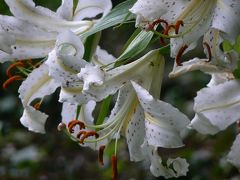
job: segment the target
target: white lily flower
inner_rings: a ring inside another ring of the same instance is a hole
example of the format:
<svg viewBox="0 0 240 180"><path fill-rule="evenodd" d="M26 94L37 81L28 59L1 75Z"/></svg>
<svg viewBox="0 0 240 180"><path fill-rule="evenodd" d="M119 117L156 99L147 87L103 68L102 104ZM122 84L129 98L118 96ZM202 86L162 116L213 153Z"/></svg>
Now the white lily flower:
<svg viewBox="0 0 240 180"><path fill-rule="evenodd" d="M0 32L6 33L15 37L15 43L13 44L10 38L8 44L12 45L11 47L11 51L1 48L0 55L0 62L3 62L11 60L22 59L36 58L45 57L54 47L56 39L59 33L69 30L73 32L78 35L86 31L92 27L95 22L94 20L83 20L84 18L93 17L98 14L102 12L104 16L111 10L112 5L110 0L106 0L102 3L95 1L91 3L88 3L84 0L79 0L77 7L78 7L77 11L74 11L73 6L73 0L63 0L61 5L56 12L54 12L46 8L40 6L36 6L32 0L5 0L10 9L11 13L15 16L0 16Z"/></svg>
<svg viewBox="0 0 240 180"><path fill-rule="evenodd" d="M115 154L117 150L117 143L120 133L125 136L128 145L130 157L132 161L150 160L151 164L150 169L154 176L163 176L167 178L172 177L177 177L185 175L188 170L188 165L186 160L180 158L172 159L168 159L166 168L162 163L161 157L157 154L157 147L168 148L176 148L184 146L180 137L180 133L190 122L187 117L178 111L177 109L166 103L155 99L144 89L137 84L133 82L133 85L136 91L142 107L139 103L135 94L131 86L126 86L120 89L117 101L108 119L101 125L94 125L94 120L92 114L95 105L93 100L88 103L88 104L81 106L81 112L79 116L80 121L72 120L76 118L77 105L72 105L64 103L64 109L62 114L63 122L68 125L69 131L74 130L71 136L74 140L79 142L82 145L87 146L100 151L101 147L106 146L112 139L116 139ZM89 133L91 136L84 137L82 132ZM78 124L84 123L84 128ZM95 131L97 127L99 130Z"/></svg>
<svg viewBox="0 0 240 180"><path fill-rule="evenodd" d="M238 80L230 80L215 86L208 87L203 89L199 91L195 99L194 110L197 113L191 123L191 127L204 134L214 134L225 129L229 126L235 122L240 119L240 114L238 110L240 107L240 101L239 96L240 96L239 92L240 84Z"/></svg>
<svg viewBox="0 0 240 180"><path fill-rule="evenodd" d="M190 122L187 117L178 111L177 109L166 103L155 99L144 89L132 81L134 89L129 85L129 80L133 79L141 83L145 87L153 92L158 97L160 92L159 90L161 83L164 62L163 58L159 55L157 50L149 53L137 60L129 64L107 71L103 71L97 66L87 66L81 70L78 76L83 79L86 88L81 91L91 97L96 101L100 101L109 95L113 94L120 89L116 103L109 117L100 125L94 125L92 117L90 118L83 116L79 117L80 121L69 119L63 119L63 122L68 124L69 132L72 132L72 126L84 123L84 128L76 126L71 137L80 143L100 151L101 147L106 146L112 139L116 139L115 156L117 149L117 141L121 133L126 138L130 155L131 161L137 161L150 159L152 172L155 176L176 177L187 174L188 166L185 160L176 159L168 161L168 167L164 167L157 153L152 154L151 147L176 148L183 146L180 133ZM184 164L180 169L177 165L177 163ZM92 115L93 107L91 106L89 113ZM149 146L143 145L145 140ZM63 115L63 118L67 118L67 115ZM90 122L84 119L92 119ZM158 157L159 161L153 160ZM101 81L97 79L102 76ZM75 116L71 114L71 119ZM170 168L170 164L175 167ZM94 74L96 78L92 78ZM82 107L85 108L84 104Z"/></svg>
<svg viewBox="0 0 240 180"><path fill-rule="evenodd" d="M93 80L97 84L101 83L102 73L98 65L107 65L104 63L113 63L115 60L115 58L107 53L107 52L103 50L98 47L94 56L92 62L97 64L97 67L93 66L93 64L86 62L83 58L84 51L84 47L79 37L71 32L63 32L59 37L56 43L56 48L50 53L48 58L46 62L49 68L49 75L57 82L61 83L61 89L59 101L73 103L82 104L86 103L90 100L95 99L86 94L83 94L82 91L88 87L84 84L82 80L78 76L79 72L85 72L90 79L89 82Z"/></svg>
<svg viewBox="0 0 240 180"><path fill-rule="evenodd" d="M198 0L193 0L189 1L181 0L177 1L173 0L169 1L161 1L153 0L149 1L145 0L138 0L130 10L133 13L137 15L137 24L144 24L153 22L154 26L160 19L159 23L163 23L166 25L164 27L166 31L164 35L168 35L171 39L171 53L172 57L176 57L178 61L180 56L185 52L194 48L198 39L211 29L220 31L224 36L232 40L239 34L240 24L238 20L240 13L240 5L238 1L232 0L216 0L212 1ZM203 42L203 44L208 50L210 46L207 43L207 42ZM176 32L171 31L171 24L175 31ZM211 41L213 39L208 39Z"/></svg>
<svg viewBox="0 0 240 180"><path fill-rule="evenodd" d="M82 89L84 83L79 79L77 75L81 70L88 63L82 59L84 51L84 47L79 37L71 32L67 31L62 33L58 36L55 49L49 54L48 60L39 67L34 70L29 74L27 78L22 84L19 89L20 97L22 101L24 109L23 115L20 122L30 130L36 132L44 133L45 131L44 125L47 118L46 114L42 113L31 106L32 100L39 98L43 98L44 96L52 94L56 89L57 87L61 87L62 90L65 89L61 94L64 94L67 88L71 92L69 89ZM102 50L99 47L96 56L101 57L103 53L105 57L112 58L112 56L108 55L107 56L107 52ZM86 95L82 95L81 103L85 103L92 99L90 98L86 98ZM68 93L67 95L74 98L74 94ZM97 62L102 62L101 59L97 58Z"/></svg>
<svg viewBox="0 0 240 180"><path fill-rule="evenodd" d="M231 125L236 123L240 118L240 114L238 113L240 106L239 95L239 91L240 85L239 80L235 79L232 72L236 67L238 57L237 53L233 51L225 53L220 50L220 45L223 41L220 36L220 32L216 30L212 30L205 35L206 41L210 43L211 60L209 63L209 59L203 59L195 58L189 61L182 63L182 66L174 66L173 71L168 75L171 77L175 77L188 72L196 70L200 70L207 74L211 74L211 81L207 84L207 88L203 88L202 90L198 91L197 95L194 100L194 106L195 116L191 122L190 127L194 129L203 134L208 134L213 135L228 128ZM228 155L228 161L239 169L240 167L238 160L239 155L238 148L239 137L237 137Z"/></svg>

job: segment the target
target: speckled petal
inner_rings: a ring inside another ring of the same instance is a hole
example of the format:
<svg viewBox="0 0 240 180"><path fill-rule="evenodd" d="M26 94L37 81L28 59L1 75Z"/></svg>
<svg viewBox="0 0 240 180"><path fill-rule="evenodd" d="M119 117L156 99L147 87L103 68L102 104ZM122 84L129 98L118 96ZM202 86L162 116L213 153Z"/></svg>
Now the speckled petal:
<svg viewBox="0 0 240 180"><path fill-rule="evenodd" d="M54 47L56 37L56 33L54 33L48 32L22 20L18 19L14 17L6 16L1 16L0 14L0 33L4 33L13 38L14 42L10 48L11 48L9 52L2 52L1 50L0 54L1 62L9 61L17 59L19 60L33 58L38 58L47 56L47 55ZM38 34L37 36L35 35ZM7 37L6 35L5 38Z"/></svg>
<svg viewBox="0 0 240 180"><path fill-rule="evenodd" d="M178 66L175 64L173 68L172 72L169 73L169 77L172 78L174 78L181 75L192 71L199 70L200 70L206 73L212 73L217 72L219 71L218 67L215 66L208 63L208 59L203 59L195 58L188 61L182 63L182 66Z"/></svg>
<svg viewBox="0 0 240 180"><path fill-rule="evenodd" d="M49 31L61 32L65 30L70 29L76 33L80 33L85 31L91 27L92 26L92 22L88 21L79 21L73 22L62 19L58 16L58 14L46 8L40 6L36 6L34 2L31 0L5 0L5 1L9 7L12 14L16 17L20 19L25 20L30 23L35 25L43 29L45 29Z"/></svg>
<svg viewBox="0 0 240 180"><path fill-rule="evenodd" d="M212 27L224 32L230 37L234 40L240 32L240 24L239 20L240 12L240 5L239 1L233 0L218 0L216 6L213 17L212 26Z"/></svg>
<svg viewBox="0 0 240 180"><path fill-rule="evenodd" d="M205 129L212 128L214 129L214 131L208 131L213 135L216 128L219 131L225 129L240 118L240 113L238 109L240 108L240 99L239 92L240 84L238 80L231 80L216 86L212 86L201 90L197 93L197 97L195 98L194 111L198 114L198 118L191 122L191 126L198 130L202 131L204 133L209 133L204 129L204 124L207 125ZM205 122L197 122L202 120Z"/></svg>
<svg viewBox="0 0 240 180"><path fill-rule="evenodd" d="M61 82L63 87L78 87L82 88L82 84L76 74L82 70L80 69L88 63L82 59L82 58L84 51L84 47L80 39L70 31L67 31L62 33L57 37L56 48L50 53L46 62L49 68L49 75L57 81Z"/></svg>
<svg viewBox="0 0 240 180"><path fill-rule="evenodd" d="M39 111L30 106L30 104L34 99L38 98L42 98L53 93L59 85L59 84L49 77L48 74L47 66L43 63L40 67L34 70L29 74L27 78L22 84L19 89L19 96L22 102L23 106L25 110L23 116L21 120L24 126L28 127L28 129L33 131L35 132L39 132L44 133L44 124L46 120L47 116L46 114L42 113ZM35 117L39 117L35 119L30 119ZM39 126L39 129L35 128Z"/></svg>
<svg viewBox="0 0 240 180"><path fill-rule="evenodd" d="M145 125L144 112L141 106L137 106L131 119L128 123L126 131L126 139L127 141L130 158L131 161L140 161L144 159L144 157L141 148L142 143L143 145L145 134Z"/></svg>
<svg viewBox="0 0 240 180"><path fill-rule="evenodd" d="M154 99L148 92L148 91L144 89L136 83L132 81L132 84L137 94L139 100L145 112L145 117L146 123L145 121L146 131L146 137L149 145L160 147L173 148L183 146L183 144L180 136L180 132L185 129L190 122L188 118L182 113L180 111L169 104L159 100Z"/></svg>
<svg viewBox="0 0 240 180"><path fill-rule="evenodd" d="M90 65L86 65L83 69L82 67L80 74L79 72L78 77L84 81L83 91L88 91L91 85L92 86L99 86L103 84L104 78L104 73L100 68L99 66L95 66L88 64Z"/></svg>
<svg viewBox="0 0 240 180"><path fill-rule="evenodd" d="M151 51L142 57L135 61L126 65L123 65L117 68L107 71L103 71L97 67L92 66L88 66L88 70L82 71L80 72L79 77L84 80L85 86L84 93L89 95L92 96L93 100L98 101L100 101L105 98L109 95L113 94L124 85L132 79L139 80L140 80L144 79L146 83L152 82L145 79L151 77L153 67L150 62L154 62L158 60L161 61L163 56L159 56L158 50L153 50L155 51ZM92 74L87 73L91 71L95 72ZM98 75L94 77L93 74L97 74L99 74ZM94 70L99 69L96 71ZM99 81L96 83L94 82Z"/></svg>
<svg viewBox="0 0 240 180"><path fill-rule="evenodd" d="M170 22L174 22L180 13L186 6L188 2L188 1L181 0L175 1L177 0L161 0L163 1L155 0L148 1L144 0L138 0L130 10L133 13L137 15L137 25L143 23L147 21L151 21L150 22L159 18L161 18L169 21Z"/></svg>
<svg viewBox="0 0 240 180"><path fill-rule="evenodd" d="M193 118L189 127L194 129L200 133L203 134L209 134L213 135L217 133L218 131L219 133L219 129L209 122L209 120L201 114L196 113L194 118Z"/></svg>

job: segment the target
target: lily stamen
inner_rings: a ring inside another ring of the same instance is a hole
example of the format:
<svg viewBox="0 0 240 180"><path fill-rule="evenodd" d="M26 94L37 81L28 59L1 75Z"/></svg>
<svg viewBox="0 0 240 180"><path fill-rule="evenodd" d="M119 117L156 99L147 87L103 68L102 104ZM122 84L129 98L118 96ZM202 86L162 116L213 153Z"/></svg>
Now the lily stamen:
<svg viewBox="0 0 240 180"><path fill-rule="evenodd" d="M178 20L175 24L175 34L178 34L179 32L180 27L183 26L184 26L184 24L182 20Z"/></svg>
<svg viewBox="0 0 240 180"><path fill-rule="evenodd" d="M8 79L4 82L2 86L4 88L2 89L7 89L8 86L15 81L22 80L24 79L22 76L16 75L14 76L13 76Z"/></svg>
<svg viewBox="0 0 240 180"><path fill-rule="evenodd" d="M84 140L89 137L94 136L95 136L96 140L99 136L99 134L95 131L81 131L77 134L77 138L81 139L80 140L80 142L79 140L80 144L84 144Z"/></svg>
<svg viewBox="0 0 240 180"><path fill-rule="evenodd" d="M175 25L171 25L167 26L164 30L162 34L166 36L170 35L169 34L170 29L173 29L171 28L175 29ZM166 44L164 40L164 37L160 37L160 42L163 46L164 45Z"/></svg>
<svg viewBox="0 0 240 180"><path fill-rule="evenodd" d="M240 134L240 120L238 121L237 122L237 133Z"/></svg>
<svg viewBox="0 0 240 180"><path fill-rule="evenodd" d="M104 165L103 158L104 151L105 147L103 144L101 147L100 145L98 156L98 160L101 165Z"/></svg>
<svg viewBox="0 0 240 180"><path fill-rule="evenodd" d="M210 46L207 42L203 42L204 47L206 47L208 54L208 61L205 62L210 62L212 58L212 55Z"/></svg>
<svg viewBox="0 0 240 180"><path fill-rule="evenodd" d="M158 19L156 20L151 23L146 24L144 28L146 31L150 31L154 29L155 26L161 24L161 23L165 24L165 28L169 27L168 26L168 22L166 20L160 19Z"/></svg>
<svg viewBox="0 0 240 180"><path fill-rule="evenodd" d="M19 67L24 67L24 66L23 62L18 61L18 62L12 64L7 68L6 73L8 77L12 77L13 76L12 73L11 73L14 68Z"/></svg>
<svg viewBox="0 0 240 180"><path fill-rule="evenodd" d="M116 179L118 174L117 165L117 156L116 155L112 155L111 159L112 165L112 179L115 180Z"/></svg>
<svg viewBox="0 0 240 180"><path fill-rule="evenodd" d="M77 120L73 120L69 122L68 125L68 130L70 133L74 133L74 129L73 128L77 125L79 125L80 130L85 128L85 126L84 122Z"/></svg>
<svg viewBox="0 0 240 180"><path fill-rule="evenodd" d="M33 107L37 110L39 110L41 105L43 101L43 97L40 101L33 105Z"/></svg>
<svg viewBox="0 0 240 180"><path fill-rule="evenodd" d="M188 47L188 45L183 45L185 46L181 47L177 54L175 61L178 66L182 66L181 62L180 61L181 58L183 54Z"/></svg>
<svg viewBox="0 0 240 180"><path fill-rule="evenodd" d="M33 107L37 110L39 110L41 105L41 102L39 102L35 104L34 105Z"/></svg>

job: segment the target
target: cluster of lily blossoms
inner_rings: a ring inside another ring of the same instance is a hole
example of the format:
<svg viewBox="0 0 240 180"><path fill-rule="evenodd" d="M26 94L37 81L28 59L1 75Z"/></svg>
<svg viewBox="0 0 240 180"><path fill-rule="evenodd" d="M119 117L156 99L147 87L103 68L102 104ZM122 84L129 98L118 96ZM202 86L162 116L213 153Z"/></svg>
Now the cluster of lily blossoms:
<svg viewBox="0 0 240 180"><path fill-rule="evenodd" d="M99 152L99 163L104 165L103 158L104 150L112 140L115 144L115 151L111 158L114 180L117 176L117 148L119 137L125 137L127 144L131 161L150 161L150 172L155 176L177 177L186 175L189 166L186 160L180 157L167 159L165 163L158 153L158 147L169 149L183 147L183 132L190 128L204 134L215 134L225 129L240 119L240 95L238 90L240 86L239 80L234 77L233 72L237 67L239 55L235 50L224 52L221 47L224 40L234 43L240 33L240 24L238 20L240 13L240 0L213 0L209 1L201 0L145 0L131 1L133 6L129 10L136 18L136 27L140 27L142 31L151 32L160 39L161 44L170 43L171 57L176 60L172 71L168 76L172 78L194 70L200 70L205 73L210 74L212 78L207 87L199 91L194 101L195 116L192 121L176 108L169 104L160 100L160 95L165 63L164 58L159 49L152 50L137 59L122 62L98 46L99 34L92 35L95 42L89 47L85 34L97 27L98 23L104 23L104 18L113 11L111 0L79 0L75 8L72 0L63 0L61 6L54 12L46 8L38 6L31 0L5 0L13 16L0 15L0 62L12 61L13 63L7 70L9 78L3 85L4 89L15 80L23 80L22 84L19 89L19 94L24 110L20 122L32 132L45 133L45 123L48 116L40 110L44 97L53 93L60 87L59 101L62 105L62 123L59 124L58 129L63 131L71 138L82 146L87 146ZM196 57L186 62L181 62L181 56L196 47L199 39L202 39L203 49L207 58L201 59ZM239 169L240 136L238 135L228 155L228 160ZM111 111L103 118L102 122L98 123L93 112L103 103L113 104ZM18 69L19 73L13 76L13 69ZM90 48L90 56L86 55ZM35 63L30 59L37 59ZM121 20L127 20L127 16Z"/></svg>

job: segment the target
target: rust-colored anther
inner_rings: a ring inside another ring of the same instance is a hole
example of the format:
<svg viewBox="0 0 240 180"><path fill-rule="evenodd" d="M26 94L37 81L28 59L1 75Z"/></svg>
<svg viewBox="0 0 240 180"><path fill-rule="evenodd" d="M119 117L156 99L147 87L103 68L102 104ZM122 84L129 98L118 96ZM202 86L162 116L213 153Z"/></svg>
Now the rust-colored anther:
<svg viewBox="0 0 240 180"><path fill-rule="evenodd" d="M210 46L207 42L203 42L203 46L205 46L207 50L208 54L208 61L205 62L210 62L212 59L212 55Z"/></svg>
<svg viewBox="0 0 240 180"><path fill-rule="evenodd" d="M81 137L86 135L87 133L87 131L81 131L77 134L77 138L79 138L80 140Z"/></svg>
<svg viewBox="0 0 240 180"><path fill-rule="evenodd" d="M183 54L188 47L188 45L183 45L185 46L182 46L178 52L178 53L175 60L177 65L179 66L183 66L182 65L180 61L180 60Z"/></svg>
<svg viewBox="0 0 240 180"><path fill-rule="evenodd" d="M237 122L237 133L240 134L240 120L238 121Z"/></svg>
<svg viewBox="0 0 240 180"><path fill-rule="evenodd" d="M7 89L8 86L15 81L22 80L23 80L23 77L19 76L20 75L16 75L14 76L13 76L6 80L3 84L3 86L2 84L3 89Z"/></svg>
<svg viewBox="0 0 240 180"><path fill-rule="evenodd" d="M162 24L160 23L165 24L165 29L168 25L168 22L166 20L160 19L155 20L152 24L154 26L158 24Z"/></svg>
<svg viewBox="0 0 240 180"><path fill-rule="evenodd" d="M7 68L6 73L8 77L12 77L13 76L11 72L12 72L12 70L16 67L24 67L24 66L23 62L17 62L12 64Z"/></svg>
<svg viewBox="0 0 240 180"><path fill-rule="evenodd" d="M184 24L182 20L178 20L175 24L175 34L178 34L179 32L180 27L183 26L184 26Z"/></svg>
<svg viewBox="0 0 240 180"><path fill-rule="evenodd" d="M144 26L144 30L149 31L153 30L154 26L150 23L148 23Z"/></svg>
<svg viewBox="0 0 240 180"><path fill-rule="evenodd" d="M113 155L112 155L111 159L112 165L112 180L116 180L117 176L118 176L117 163L117 156Z"/></svg>
<svg viewBox="0 0 240 180"><path fill-rule="evenodd" d="M169 32L171 28L175 29L175 25L168 25L170 26L166 26L166 27L163 31L163 35L167 35L168 37L169 33ZM163 37L160 37L160 44L165 45L166 45L166 44Z"/></svg>
<svg viewBox="0 0 240 180"><path fill-rule="evenodd" d="M39 102L35 104L34 105L33 107L37 110L39 110L41 105L41 102Z"/></svg>
<svg viewBox="0 0 240 180"><path fill-rule="evenodd" d="M162 19L158 19L156 20L151 23L146 24L144 28L146 31L150 31L153 30L156 25L161 24L161 23L165 25L165 28L168 27L168 22Z"/></svg>
<svg viewBox="0 0 240 180"><path fill-rule="evenodd" d="M96 131L81 131L77 134L77 138L81 139L80 140L80 142L79 140L80 144L84 144L85 139L92 136L95 136L96 139L97 137L98 139L99 135Z"/></svg>
<svg viewBox="0 0 240 180"><path fill-rule="evenodd" d="M98 154L98 160L101 165L104 165L103 158L104 151L105 147L103 144L102 146L100 146Z"/></svg>
<svg viewBox="0 0 240 180"><path fill-rule="evenodd" d="M60 131L64 130L66 128L66 124L62 122L58 124L60 125L57 126L57 130Z"/></svg>
<svg viewBox="0 0 240 180"><path fill-rule="evenodd" d="M79 125L80 130L85 128L85 124L82 122L78 120L73 120L69 122L68 125L68 129L70 133L74 133L74 129L73 128L77 125Z"/></svg>

